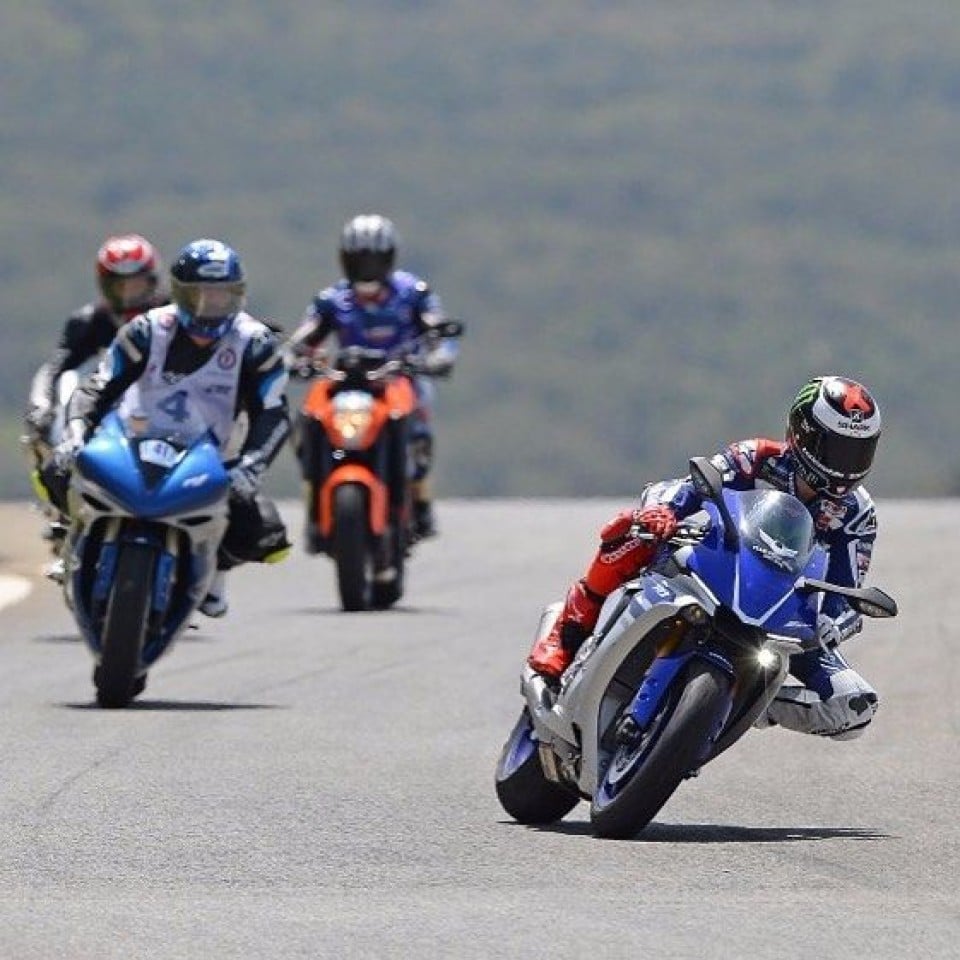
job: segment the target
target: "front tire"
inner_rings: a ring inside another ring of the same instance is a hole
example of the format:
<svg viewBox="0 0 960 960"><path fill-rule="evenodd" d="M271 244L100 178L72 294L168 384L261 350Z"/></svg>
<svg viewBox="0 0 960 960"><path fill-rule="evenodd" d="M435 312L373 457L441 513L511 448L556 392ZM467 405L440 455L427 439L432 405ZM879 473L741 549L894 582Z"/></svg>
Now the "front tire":
<svg viewBox="0 0 960 960"><path fill-rule="evenodd" d="M550 780L545 776L540 760L538 743L534 738L532 723L527 709L525 707L505 744L497 764L495 781L497 796L504 810L519 823L531 825L551 824L561 819L576 806L580 798L576 793Z"/></svg>
<svg viewBox="0 0 960 960"><path fill-rule="evenodd" d="M156 558L154 548L141 544L129 544L121 547L117 562L116 571L103 626L100 660L94 674L98 705L107 708L122 708L127 706L138 691L138 671L151 608Z"/></svg>
<svg viewBox="0 0 960 960"><path fill-rule="evenodd" d="M732 683L727 675L709 663L695 659L679 679L667 693L658 713L636 743L619 745L601 779L591 805L591 818L595 834L601 837L622 839L634 836L653 819L685 777L700 764L729 707Z"/></svg>
<svg viewBox="0 0 960 960"><path fill-rule="evenodd" d="M405 560L404 532L395 517L385 535L386 541L387 563L395 572L394 578L386 582L374 582L372 597L372 605L378 609L385 609L391 606L401 598L404 592Z"/></svg>
<svg viewBox="0 0 960 960"><path fill-rule="evenodd" d="M367 497L365 489L358 484L350 483L338 487L334 492L333 505L334 518L332 542L342 608L347 612L369 610L373 600L373 572L372 539L367 517Z"/></svg>

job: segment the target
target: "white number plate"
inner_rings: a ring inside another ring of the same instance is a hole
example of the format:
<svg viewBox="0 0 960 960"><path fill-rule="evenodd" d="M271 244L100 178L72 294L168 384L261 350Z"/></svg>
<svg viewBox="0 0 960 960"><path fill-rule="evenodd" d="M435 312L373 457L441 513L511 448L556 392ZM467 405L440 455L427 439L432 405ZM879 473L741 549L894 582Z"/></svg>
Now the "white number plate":
<svg viewBox="0 0 960 960"><path fill-rule="evenodd" d="M180 453L171 445L165 441L157 439L150 439L141 442L139 448L140 458L143 462L150 463L165 468L169 468L175 465L180 458Z"/></svg>

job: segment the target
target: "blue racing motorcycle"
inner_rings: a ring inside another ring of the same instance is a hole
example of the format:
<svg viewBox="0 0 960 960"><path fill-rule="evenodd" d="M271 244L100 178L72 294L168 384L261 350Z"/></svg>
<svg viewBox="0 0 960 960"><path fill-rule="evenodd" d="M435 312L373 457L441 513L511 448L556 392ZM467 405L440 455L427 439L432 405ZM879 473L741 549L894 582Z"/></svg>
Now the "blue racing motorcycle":
<svg viewBox="0 0 960 960"><path fill-rule="evenodd" d="M96 663L93 678L100 707L123 708L144 688L148 670L186 627L216 571L216 552L228 524L228 478L213 434L192 438L154 435L145 421L126 424L112 412L76 457L70 490L71 530L67 547L66 600Z"/></svg>
<svg viewBox="0 0 960 960"><path fill-rule="evenodd" d="M790 656L816 646L817 616L823 594L839 594L862 615L891 618L898 612L894 600L878 588L850 588L824 582L828 556L817 542L810 512L796 497L773 489L724 490L719 472L707 458L690 460L691 476L704 500L704 509L683 523L652 566L606 599L594 634L586 640L557 686L526 666L521 683L526 704L501 753L496 772L496 792L505 811L521 823L544 824L558 821L582 799L590 801L592 826L597 836L623 838L636 834L651 821L681 783L738 740L772 701L788 672ZM552 627L562 604L547 607L537 630L542 637Z"/></svg>

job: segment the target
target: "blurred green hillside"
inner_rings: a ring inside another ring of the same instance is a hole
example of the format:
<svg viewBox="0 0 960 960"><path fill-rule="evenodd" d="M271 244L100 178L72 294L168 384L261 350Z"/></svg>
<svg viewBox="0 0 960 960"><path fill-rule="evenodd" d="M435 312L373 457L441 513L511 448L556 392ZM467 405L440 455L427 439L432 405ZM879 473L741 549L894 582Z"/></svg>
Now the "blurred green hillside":
<svg viewBox="0 0 960 960"><path fill-rule="evenodd" d="M106 233L135 229L158 241L168 260L183 242L208 234L236 245L250 274L253 311L293 325L313 291L334 278L338 226L354 212L379 210L399 224L402 265L428 276L451 312L470 324L457 374L439 390L438 492L442 495L627 495L649 478L683 471L687 458L744 435L780 435L785 405L802 382L817 372L843 372L867 381L881 401L888 430L870 487L878 495L960 494L960 424L953 415L960 346L955 315L960 298L960 21L954 4L935 2L772 0L512 3L244 0L214 8L181 0L10 0L0 12L0 305L5 337L0 364L0 498L29 492L16 440L30 376L55 341L65 314L93 295L92 255ZM285 456L273 484L292 491L291 457Z"/></svg>

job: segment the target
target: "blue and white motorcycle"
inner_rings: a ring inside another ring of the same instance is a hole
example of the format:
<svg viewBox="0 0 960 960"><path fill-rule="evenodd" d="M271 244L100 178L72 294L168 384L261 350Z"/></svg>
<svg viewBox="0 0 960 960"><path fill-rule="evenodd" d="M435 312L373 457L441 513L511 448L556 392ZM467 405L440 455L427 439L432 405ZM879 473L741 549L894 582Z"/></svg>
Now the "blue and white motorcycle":
<svg viewBox="0 0 960 960"><path fill-rule="evenodd" d="M70 490L71 528L67 550L66 600L96 663L93 677L99 706L115 708L126 706L145 686L147 672L186 627L216 571L216 554L228 522L228 476L212 433L192 438L153 434L145 422L126 425L114 411L76 456Z"/></svg>
<svg viewBox="0 0 960 960"><path fill-rule="evenodd" d="M790 656L815 646L817 616L823 594L840 594L863 615L888 618L897 614L896 601L877 588L847 588L825 582L827 554L817 542L810 512L795 496L769 489L734 491L723 488L718 470L705 458L690 460L691 475L704 499L704 510L685 521L651 566L606 599L594 634L586 640L557 687L526 666L521 683L526 704L501 753L496 772L496 790L504 810L522 824L549 824L562 818L582 799L590 801L592 827L598 837L625 838L636 834L652 820L681 782L740 739L771 702L787 674ZM551 628L561 607L559 603L546 608L538 629L541 637Z"/></svg>

